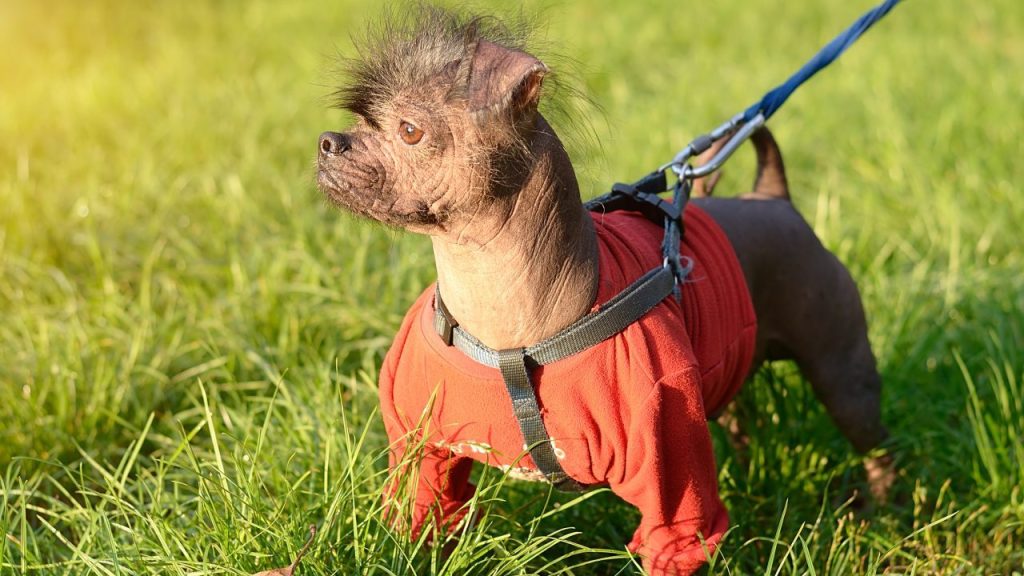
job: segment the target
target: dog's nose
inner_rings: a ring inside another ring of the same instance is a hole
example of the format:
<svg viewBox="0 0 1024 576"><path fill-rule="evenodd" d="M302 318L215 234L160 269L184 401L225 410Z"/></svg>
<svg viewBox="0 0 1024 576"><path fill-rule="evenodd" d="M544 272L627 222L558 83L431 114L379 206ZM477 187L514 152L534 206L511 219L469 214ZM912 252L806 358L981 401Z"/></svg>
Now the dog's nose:
<svg viewBox="0 0 1024 576"><path fill-rule="evenodd" d="M328 131L321 134L319 140L319 145L320 153L324 155L335 155L343 153L351 148L348 136L342 134Z"/></svg>

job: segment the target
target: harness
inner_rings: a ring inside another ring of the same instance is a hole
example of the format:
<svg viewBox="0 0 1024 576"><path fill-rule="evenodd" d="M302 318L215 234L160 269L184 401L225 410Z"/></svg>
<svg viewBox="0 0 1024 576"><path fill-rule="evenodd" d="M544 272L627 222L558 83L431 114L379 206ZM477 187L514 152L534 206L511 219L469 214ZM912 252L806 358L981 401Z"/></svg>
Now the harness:
<svg viewBox="0 0 1024 576"><path fill-rule="evenodd" d="M548 481L560 490L581 491L588 488L567 475L559 463L542 419L530 376L531 369L571 356L607 340L641 318L669 295L680 296L680 286L692 270L693 262L679 254L680 243L684 235L683 210L689 198L693 180L707 175L718 169L755 130L763 125L800 85L833 61L867 30L902 0L885 0L865 14L823 48L797 72L758 101L709 133L699 136L682 149L672 160L633 184L615 184L610 192L584 204L588 210L602 213L620 210L638 211L664 228L662 265L650 270L594 312L588 314L554 336L530 347L499 350L491 349L460 327L445 306L439 291L435 293L434 327L446 345L456 347L475 361L500 370L526 445L533 460ZM729 138L711 159L695 168L689 164L690 158L708 150L716 141ZM671 203L658 195L668 190L666 173L670 169L678 178Z"/></svg>
<svg viewBox="0 0 1024 576"><path fill-rule="evenodd" d="M690 179L681 179L676 183L673 203L661 198L657 193L667 190L665 172L659 170L632 184L615 184L611 192L586 203L585 207L590 211L603 213L621 210L636 211L664 227L663 263L647 272L610 300L553 336L529 347L497 350L488 347L461 327L445 306L439 290L435 292L434 328L446 345L455 347L477 362L500 370L516 418L532 459L547 480L557 488L566 491L582 491L589 488L568 476L559 464L542 418L530 375L531 369L558 361L597 345L619 333L645 315L671 293L679 298L679 287L693 268L692 260L680 256L679 247L684 231L682 215L691 187Z"/></svg>

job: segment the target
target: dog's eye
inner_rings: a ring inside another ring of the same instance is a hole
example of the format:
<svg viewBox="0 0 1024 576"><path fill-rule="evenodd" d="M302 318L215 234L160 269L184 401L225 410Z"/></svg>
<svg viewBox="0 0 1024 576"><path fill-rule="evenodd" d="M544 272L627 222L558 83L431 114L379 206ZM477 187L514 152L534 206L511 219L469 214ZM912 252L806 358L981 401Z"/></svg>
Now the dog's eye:
<svg viewBox="0 0 1024 576"><path fill-rule="evenodd" d="M422 138L424 134L422 130L409 122L403 121L400 126L399 131L400 136L405 143L411 145L417 144Z"/></svg>

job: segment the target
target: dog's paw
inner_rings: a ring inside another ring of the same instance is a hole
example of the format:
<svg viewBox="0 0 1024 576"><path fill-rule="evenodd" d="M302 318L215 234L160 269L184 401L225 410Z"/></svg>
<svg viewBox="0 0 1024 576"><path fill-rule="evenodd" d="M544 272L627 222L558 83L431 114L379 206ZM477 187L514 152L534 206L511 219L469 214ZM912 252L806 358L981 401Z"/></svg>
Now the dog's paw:
<svg viewBox="0 0 1024 576"><path fill-rule="evenodd" d="M879 505L883 505L888 503L891 490L897 478L897 472L894 460L892 456L887 453L881 456L869 458L865 460L864 465L867 475L868 486L875 503Z"/></svg>

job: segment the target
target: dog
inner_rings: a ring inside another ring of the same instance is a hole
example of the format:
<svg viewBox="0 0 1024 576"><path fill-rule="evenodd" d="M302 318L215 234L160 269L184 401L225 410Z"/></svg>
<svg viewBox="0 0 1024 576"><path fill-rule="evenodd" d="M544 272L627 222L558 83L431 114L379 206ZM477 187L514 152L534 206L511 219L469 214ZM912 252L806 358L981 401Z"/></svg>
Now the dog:
<svg viewBox="0 0 1024 576"><path fill-rule="evenodd" d="M676 297L665 297L634 322L597 344L544 365L531 361L530 351L598 312L643 273L661 263L662 227L637 211L585 210L571 162L557 134L538 109L549 67L526 50L521 35L494 20L424 7L405 23L383 25L348 65L349 82L339 90L341 105L358 118L350 131L323 133L318 140L317 183L328 199L351 213L432 238L438 283L426 289L407 314L380 371L380 399L394 467L409 466L408 449L419 446L412 531L458 526L474 490L468 478L474 460L498 467L519 478L553 481L552 466L564 482L577 486L604 485L641 510L642 519L629 546L651 574L688 574L699 568L715 550L728 526L728 515L717 494L717 477L707 420L725 408L742 384L765 360L794 359L843 435L864 455L887 439L880 408L881 382L868 339L864 312L856 286L846 269L821 243L790 201L781 155L767 129L754 133L759 173L752 193L740 198L710 197L714 182L698 182L695 198L682 217L685 228L680 253L692 266ZM865 459L872 490L881 499L892 480L892 462L885 456ZM454 330L473 351L474 358L452 344ZM540 442L527 442L529 430L540 431Z"/></svg>

